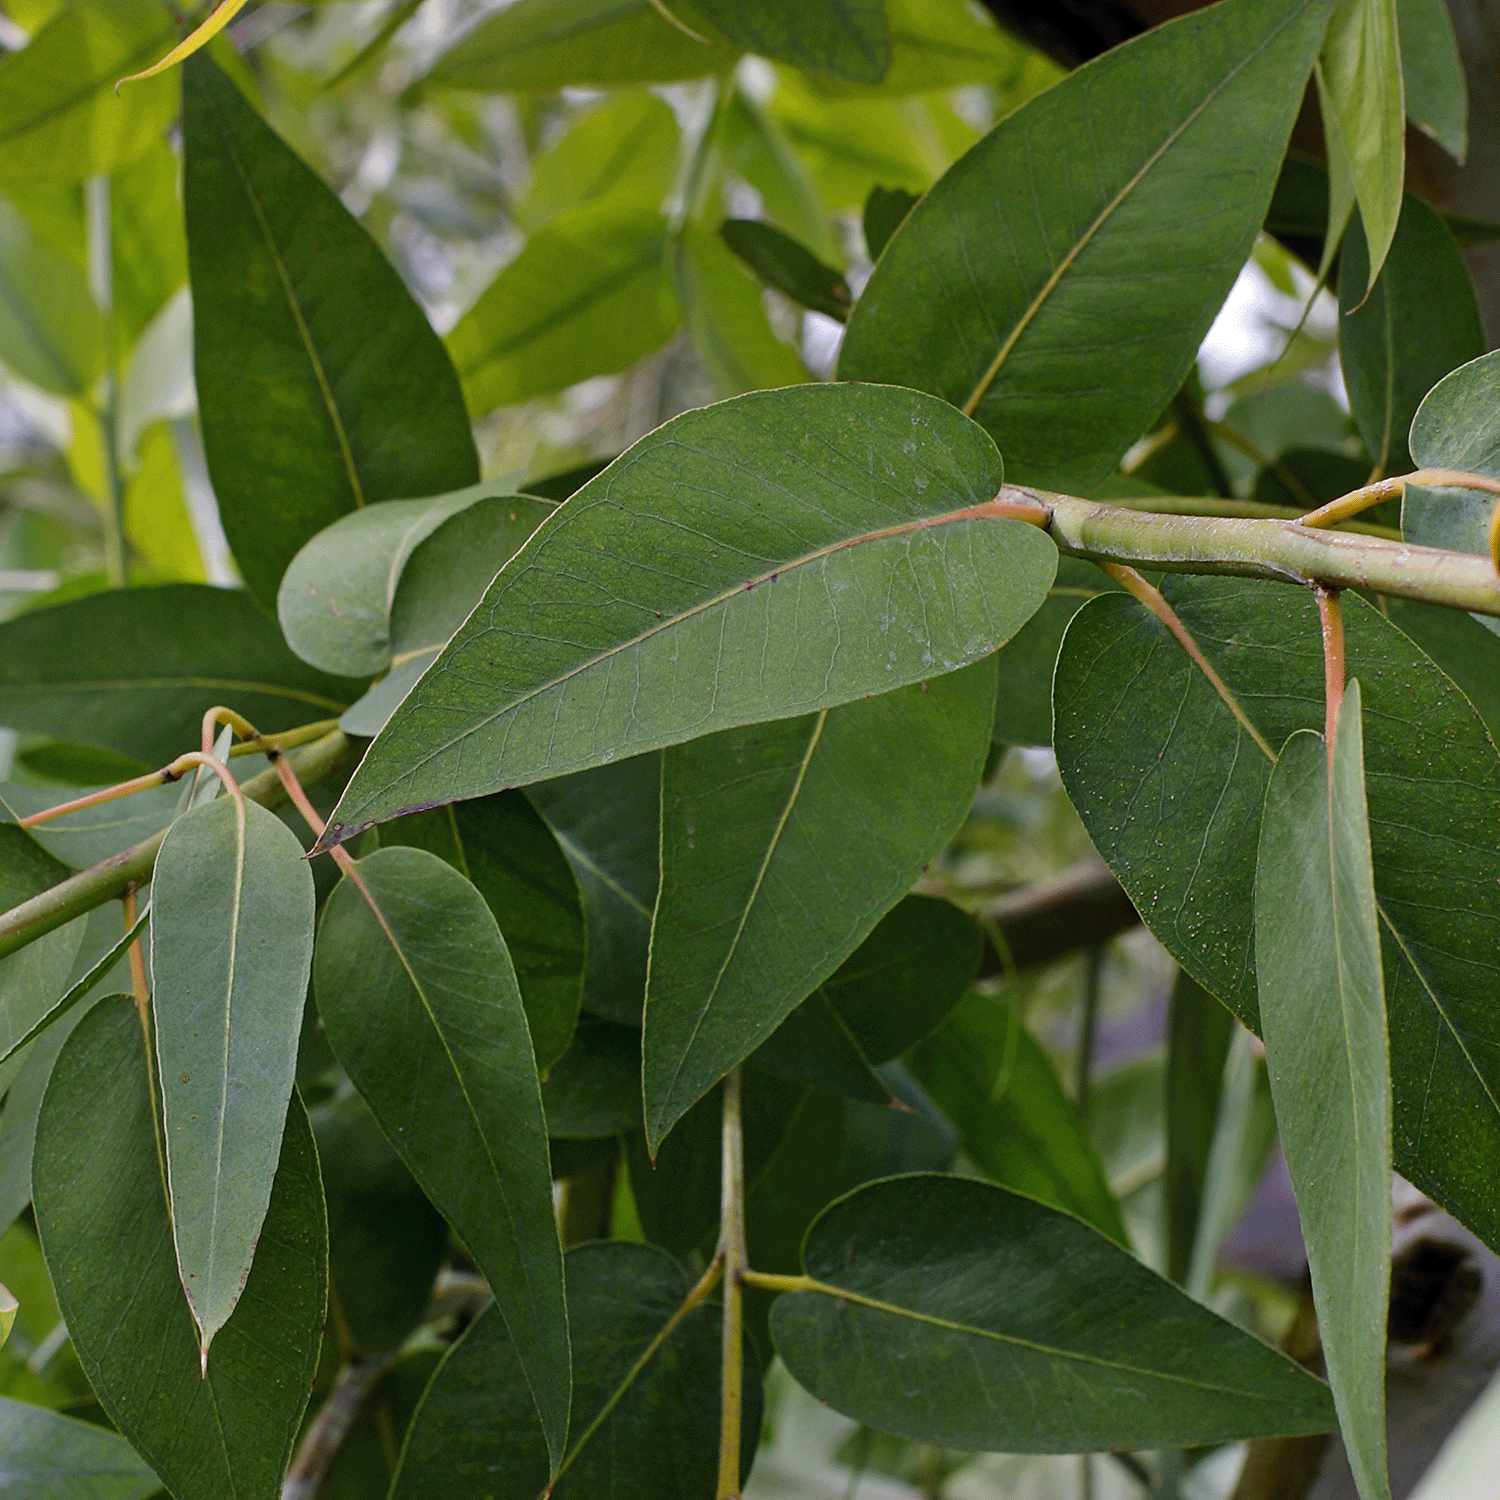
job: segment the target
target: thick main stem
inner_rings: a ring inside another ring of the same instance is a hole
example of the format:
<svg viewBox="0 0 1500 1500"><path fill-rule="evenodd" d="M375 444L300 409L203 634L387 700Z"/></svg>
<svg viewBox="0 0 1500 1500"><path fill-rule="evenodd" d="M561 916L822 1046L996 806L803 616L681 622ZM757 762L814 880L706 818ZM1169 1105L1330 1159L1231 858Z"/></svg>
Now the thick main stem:
<svg viewBox="0 0 1500 1500"><path fill-rule="evenodd" d="M744 1183L740 1069L735 1067L725 1078L723 1100L720 1254L724 1263L723 1321L721 1383L721 1422L717 1500L738 1500L740 1490L743 1359L743 1281L747 1265L744 1223Z"/></svg>

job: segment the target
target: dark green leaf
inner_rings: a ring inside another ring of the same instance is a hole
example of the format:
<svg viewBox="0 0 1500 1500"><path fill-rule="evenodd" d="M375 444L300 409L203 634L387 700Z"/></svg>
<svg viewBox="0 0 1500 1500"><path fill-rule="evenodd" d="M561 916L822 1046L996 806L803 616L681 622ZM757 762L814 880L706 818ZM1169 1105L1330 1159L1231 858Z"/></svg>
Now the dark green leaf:
<svg viewBox="0 0 1500 1500"><path fill-rule="evenodd" d="M862 224L868 255L872 261L878 260L892 237L918 201L918 196L902 188L886 188L877 186L870 191L864 206Z"/></svg>
<svg viewBox="0 0 1500 1500"><path fill-rule="evenodd" d="M320 673L299 661L282 643L274 624L244 592L192 584L173 585L105 591L23 614L0 625L0 722L17 729L63 734L78 742L103 746L158 766L199 745L201 716L209 708L228 701L264 733L335 715L359 692L358 685Z"/></svg>
<svg viewBox="0 0 1500 1500"><path fill-rule="evenodd" d="M662 887L653 922L643 1044L643 1077L648 1145L652 1152L686 1110L769 1035L858 946L953 835L964 818L983 769L993 717L994 663L990 660L958 674L849 704L836 711L708 736L667 751L662 781Z"/></svg>
<svg viewBox="0 0 1500 1500"><path fill-rule="evenodd" d="M473 885L437 856L418 849L388 849L358 861L358 881L343 879L323 908L314 968L317 1000L329 1043L396 1150L467 1247L494 1290L503 1318L515 1333L554 1464L561 1458L569 1411L568 1336L544 1122L531 1042L510 959L491 911Z"/></svg>
<svg viewBox="0 0 1500 1500"><path fill-rule="evenodd" d="M470 410L478 416L494 407L562 389L591 377L620 371L664 344L678 324L678 309L663 263L667 225L657 207L603 200L558 216L536 232L454 328L447 341Z"/></svg>
<svg viewBox="0 0 1500 1500"><path fill-rule="evenodd" d="M647 0L523 0L487 16L442 54L428 76L434 83L483 91L527 90L548 91L571 85L612 86L692 78L732 66L738 53L725 43L708 44L694 39L666 18Z"/></svg>
<svg viewBox="0 0 1500 1500"><path fill-rule="evenodd" d="M806 247L768 223L749 219L727 219L720 225L720 235L728 246L763 282L805 306L842 322L847 319L852 301L850 290L842 274L818 260Z"/></svg>
<svg viewBox="0 0 1500 1500"><path fill-rule="evenodd" d="M542 1096L551 1139L593 1139L641 1128L642 1106L640 1075L640 1030L636 1027L589 1017L580 1022L571 1044L542 1085Z"/></svg>
<svg viewBox="0 0 1500 1500"><path fill-rule="evenodd" d="M1390 1024L1396 1168L1490 1243L1500 1244L1500 1215L1486 1161L1500 1157L1500 1068L1492 1045L1491 999L1500 976L1500 759L1477 713L1449 679L1375 610L1351 595L1343 601L1349 663L1365 691L1366 776ZM1089 833L1151 929L1190 974L1258 1030L1252 905L1256 836L1271 766L1165 628L1124 595L1091 601L1068 629L1057 674L1057 752L1065 786ZM1232 580L1173 579L1164 591L1203 653L1272 746L1323 722L1323 660L1312 599Z"/></svg>
<svg viewBox="0 0 1500 1500"><path fill-rule="evenodd" d="M1388 1497L1385 1415L1385 1356L1391 1249L1391 1082L1379 928L1365 797L1360 685L1352 681L1342 702L1332 751L1315 731L1298 731L1283 746L1270 778L1255 877L1255 939L1261 1019L1277 1120L1294 1189L1311 1273L1321 1346L1349 1459L1361 1496Z"/></svg>
<svg viewBox="0 0 1500 1500"><path fill-rule="evenodd" d="M1078 1216L1121 1245L1130 1245L1119 1211L1082 1118L1064 1091L1053 1064L1010 1005L972 992L934 1033L916 1046L908 1061L914 1075L958 1129L966 1152L1001 1185Z"/></svg>
<svg viewBox="0 0 1500 1500"><path fill-rule="evenodd" d="M139 1023L129 997L115 996L96 1004L68 1039L54 1069L38 1122L34 1166L34 1206L43 1249L73 1345L103 1408L179 1500L276 1500L317 1364L325 1312L327 1242L316 1153L304 1109L294 1096L288 1113L282 1155L254 1264L240 1305L217 1337L206 1377L200 1374L198 1341L178 1276Z"/></svg>
<svg viewBox="0 0 1500 1500"><path fill-rule="evenodd" d="M1327 0L1265 0L1257 5L1220 5L1160 27L1100 57L1009 115L929 191L884 253L851 318L838 369L842 379L899 381L938 394L970 413L998 440L1010 480L1083 493L1103 479L1181 385L1212 319L1253 246L1328 13ZM1117 378L1122 359L1131 378Z"/></svg>
<svg viewBox="0 0 1500 1500"><path fill-rule="evenodd" d="M370 1500L386 1496L400 1455L400 1443L440 1362L444 1350L419 1344L403 1354L381 1374L335 1454L317 1494L317 1500Z"/></svg>
<svg viewBox="0 0 1500 1500"><path fill-rule="evenodd" d="M146 151L170 123L177 110L177 80L165 75L130 86L117 96L113 87L122 76L147 66L178 39L168 10L154 0L80 0L57 9L50 22L39 29L26 47L0 59L0 180L34 183L76 182L93 174L109 174Z"/></svg>
<svg viewBox="0 0 1500 1500"><path fill-rule="evenodd" d="M1388 618L1406 634L1457 683L1485 721L1492 739L1500 744L1500 637L1485 628L1479 619L1453 610L1389 597L1384 602Z"/></svg>
<svg viewBox="0 0 1500 1500"><path fill-rule="evenodd" d="M302 544L337 518L370 502L454 491L478 481L478 462L456 378L436 333L376 244L319 177L281 141L205 53L198 53L184 65L184 191L194 309L194 361L205 451L226 535L252 592L270 605L283 573Z"/></svg>
<svg viewBox="0 0 1500 1500"><path fill-rule="evenodd" d="M1438 214L1413 194L1407 193L1385 266L1367 296L1368 262L1362 226L1352 221L1344 243L1340 269L1340 354L1351 408L1378 474L1401 474L1414 467L1406 439L1421 399L1444 375L1485 353L1486 343L1473 284L1462 254Z"/></svg>
<svg viewBox="0 0 1500 1500"><path fill-rule="evenodd" d="M883 79L891 64L891 38L884 0L748 0L679 0L679 7L692 19L702 17L720 34L744 50L784 62L809 73L856 83L874 84Z"/></svg>
<svg viewBox="0 0 1500 1500"><path fill-rule="evenodd" d="M575 1412L570 1450L549 1493L558 1500L652 1500L660 1495L704 1500L714 1492L718 1461L720 1310L711 1302L680 1314L690 1289L687 1276L673 1258L655 1246L615 1242L581 1245L567 1255L568 1308L575 1354ZM392 1492L392 1500L420 1500L439 1491L453 1500L531 1500L548 1489L546 1451L530 1407L515 1347L494 1309L488 1309L444 1358L416 1413ZM761 1389L753 1354L746 1349L743 1369L742 1478L748 1474L760 1431Z"/></svg>
<svg viewBox="0 0 1500 1500"><path fill-rule="evenodd" d="M296 836L274 813L241 797L224 797L186 811L170 828L158 854L152 879L151 960L156 1047L160 1070L167 1168L176 1251L188 1304L199 1327L205 1361L214 1336L229 1318L246 1284L268 1203L294 1079L302 1014L313 954L315 897L313 877Z"/></svg>
<svg viewBox="0 0 1500 1500"><path fill-rule="evenodd" d="M877 1182L833 1204L811 1227L803 1251L804 1267L820 1288L783 1295L771 1311L776 1349L798 1382L836 1409L883 1430L964 1450L1077 1453L1102 1449L1186 1446L1260 1435L1324 1431L1334 1424L1327 1389L1286 1358L1186 1297L1092 1228L1068 1215L997 1187L955 1177L917 1176Z"/></svg>
<svg viewBox="0 0 1500 1500"><path fill-rule="evenodd" d="M16 1400L0 1396L0 1496L8 1500L144 1500L160 1491L160 1480L121 1437L98 1426Z"/></svg>
<svg viewBox="0 0 1500 1500"><path fill-rule="evenodd" d="M1287 449L1257 473L1252 497L1256 502L1293 507L1303 512L1341 496L1363 485L1370 477L1369 459L1310 447ZM1386 524L1394 523L1399 517L1399 503L1384 502L1363 514L1361 519ZM1378 283L1372 300L1382 294Z"/></svg>
<svg viewBox="0 0 1500 1500"><path fill-rule="evenodd" d="M544 1075L568 1047L580 1009L585 959L585 930L578 883L552 832L522 793L511 791L418 814L386 826L380 833L381 846L415 846L436 854L462 873L484 897L503 935L517 979L539 1069Z"/></svg>
<svg viewBox="0 0 1500 1500"><path fill-rule="evenodd" d="M1468 151L1468 100L1464 70L1451 19L1443 0L1396 0L1406 114L1413 124L1438 142L1448 154L1462 163Z"/></svg>
<svg viewBox="0 0 1500 1500"><path fill-rule="evenodd" d="M1055 572L1056 548L1036 526L971 514L999 490L1001 462L985 434L947 406L916 393L878 387L811 385L757 394L685 414L659 428L566 503L498 577L483 601L390 721L352 779L325 836L332 841L414 808L544 779L728 728L827 708L967 666L1005 643L1040 604Z"/></svg>
<svg viewBox="0 0 1500 1500"><path fill-rule="evenodd" d="M76 398L84 396L102 368L104 344L102 320L83 272L38 238L16 208L0 196L0 362L12 374L53 394Z"/></svg>

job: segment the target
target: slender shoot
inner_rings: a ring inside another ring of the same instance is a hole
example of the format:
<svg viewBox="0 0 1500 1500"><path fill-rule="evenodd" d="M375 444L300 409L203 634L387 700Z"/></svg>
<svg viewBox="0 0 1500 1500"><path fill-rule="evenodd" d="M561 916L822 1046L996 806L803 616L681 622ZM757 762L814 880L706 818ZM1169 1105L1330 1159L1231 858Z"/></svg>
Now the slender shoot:
<svg viewBox="0 0 1500 1500"><path fill-rule="evenodd" d="M1335 525L1388 499L1401 498L1408 483L1437 487L1472 488L1500 494L1500 482L1482 475L1443 469L1421 469L1406 475L1383 479L1354 490L1303 515L1297 523L1303 527L1322 528Z"/></svg>

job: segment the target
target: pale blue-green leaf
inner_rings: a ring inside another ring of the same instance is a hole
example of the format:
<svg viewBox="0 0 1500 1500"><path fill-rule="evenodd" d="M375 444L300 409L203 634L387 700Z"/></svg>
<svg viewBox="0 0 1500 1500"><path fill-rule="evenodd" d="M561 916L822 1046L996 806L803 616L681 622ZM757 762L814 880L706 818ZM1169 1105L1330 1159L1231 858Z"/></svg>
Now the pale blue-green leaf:
<svg viewBox="0 0 1500 1500"><path fill-rule="evenodd" d="M661 890L653 920L643 1039L643 1077L647 1142L652 1153L679 1118L735 1065L751 1054L860 943L953 836L967 813L983 771L993 718L996 664L992 658L966 670L825 712L708 736L666 751L662 785Z"/></svg>
<svg viewBox="0 0 1500 1500"><path fill-rule="evenodd" d="M184 1290L198 1328L205 1364L213 1337L230 1317L245 1286L269 1202L292 1088L313 946L315 896L312 873L295 834L269 810L238 797L224 797L188 811L172 825L160 849L152 882L151 954L153 1005L174 1239Z"/></svg>
<svg viewBox="0 0 1500 1500"><path fill-rule="evenodd" d="M123 1438L97 1425L6 1397L0 1397L0 1500L143 1500L160 1491L160 1480Z"/></svg>
<svg viewBox="0 0 1500 1500"><path fill-rule="evenodd" d="M183 788L170 784L58 817L29 829L33 839L56 858L75 870L89 867L163 830L177 812ZM95 791L106 790L103 786L70 787L65 794L56 786L43 787L11 782L0 785L0 806L19 819Z"/></svg>
<svg viewBox="0 0 1500 1500"><path fill-rule="evenodd" d="M1268 784L1255 876L1255 940L1260 1016L1276 1113L1307 1249L1323 1353L1351 1466L1363 1500L1389 1500L1385 1419L1385 1346L1390 1277L1392 1122L1390 1064L1379 930L1364 783L1360 684L1350 682L1340 713L1332 753L1314 731L1298 731L1284 745Z"/></svg>
<svg viewBox="0 0 1500 1500"><path fill-rule="evenodd" d="M980 513L1002 483L1000 458L982 430L931 396L886 387L809 385L743 397L678 417L644 439L563 505L517 554L372 746L336 809L325 838L331 843L404 811L541 780L725 729L812 712L957 670L1003 645L1042 602L1056 570L1056 548L1037 527Z"/></svg>

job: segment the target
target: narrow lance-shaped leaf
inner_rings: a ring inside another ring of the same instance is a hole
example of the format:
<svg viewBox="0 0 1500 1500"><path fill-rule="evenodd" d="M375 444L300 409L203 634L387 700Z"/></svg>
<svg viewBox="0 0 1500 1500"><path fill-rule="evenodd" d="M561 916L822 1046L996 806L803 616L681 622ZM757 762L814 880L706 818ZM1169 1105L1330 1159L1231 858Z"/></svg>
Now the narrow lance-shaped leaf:
<svg viewBox="0 0 1500 1500"><path fill-rule="evenodd" d="M103 323L82 271L37 237L21 214L0 196L0 361L9 372L49 393L82 398L103 366Z"/></svg>
<svg viewBox="0 0 1500 1500"><path fill-rule="evenodd" d="M887 246L851 317L839 364L840 378L899 382L933 392L969 412L997 438L1012 481L1083 493L1104 478L1180 387L1213 317L1252 249L1328 14L1327 0L1260 0L1216 5L1113 49L1016 110L953 166L917 205Z"/></svg>
<svg viewBox="0 0 1500 1500"><path fill-rule="evenodd" d="M720 227L720 235L728 246L764 282L806 306L842 322L847 320L853 297L842 273L823 263L801 243L769 224L753 219L727 219Z"/></svg>
<svg viewBox="0 0 1500 1500"><path fill-rule="evenodd" d="M407 810L541 780L732 727L822 710L970 665L1008 640L1043 600L1056 568L1056 549L1039 528L988 511L1002 480L1001 460L985 434L948 406L917 393L880 387L812 385L752 395L683 415L646 437L558 510L497 577L483 600L389 722L349 784L324 837L330 843Z"/></svg>
<svg viewBox="0 0 1500 1500"><path fill-rule="evenodd" d="M809 73L854 83L875 84L884 78L891 63L891 34L884 0L757 0L749 5L740 0L671 0L674 11L692 20L705 19L713 30L744 50L782 61Z"/></svg>
<svg viewBox="0 0 1500 1500"><path fill-rule="evenodd" d="M1468 105L1467 84L1451 15L1443 0L1396 0L1405 107L1408 119L1462 164L1468 149Z"/></svg>
<svg viewBox="0 0 1500 1500"><path fill-rule="evenodd" d="M561 1460L569 1423L570 1379L568 1332L545 1125L532 1046L513 969L495 918L477 890L445 861L421 849L383 849L362 860L328 898L321 920L313 972L319 1011L335 1054L417 1181L465 1244L488 1281L515 1346L543 1428L553 1471Z"/></svg>
<svg viewBox="0 0 1500 1500"><path fill-rule="evenodd" d="M246 1284L269 1201L295 1072L303 1006L312 960L315 898L313 876L297 838L275 814L239 796L227 796L189 810L169 829L157 859L152 884L151 948L155 1031L162 1093L166 1159L176 1253L187 1300L199 1329L205 1368L211 1342L232 1313Z"/></svg>
<svg viewBox="0 0 1500 1500"><path fill-rule="evenodd" d="M283 1147L254 1265L236 1312L219 1333L206 1377L201 1372L197 1336L179 1281L139 1020L128 995L99 1001L68 1039L53 1071L38 1123L33 1173L36 1220L48 1268L74 1348L105 1413L179 1500L277 1500L317 1366L327 1298L327 1235L317 1158L305 1111L295 1096L287 1113Z"/></svg>
<svg viewBox="0 0 1500 1500"><path fill-rule="evenodd" d="M451 492L479 480L477 457L455 374L435 331L379 248L329 187L283 143L204 52L184 66L184 194L194 306L194 362L205 450L226 536L252 592L272 604L284 570L303 543L342 514L374 501Z"/></svg>
<svg viewBox="0 0 1500 1500"><path fill-rule="evenodd" d="M1363 1500L1388 1498L1385 1415L1385 1346L1390 1277L1392 1140L1391 1076L1377 909L1365 795L1361 701L1358 681L1348 684L1331 751L1314 731L1300 731L1287 741L1270 776L1255 876L1255 934L1261 1022L1276 1113L1306 1244L1323 1353L1353 1474Z"/></svg>
<svg viewBox="0 0 1500 1500"><path fill-rule="evenodd" d="M647 1143L652 1155L675 1121L736 1064L751 1053L860 943L953 835L967 812L983 769L993 715L995 664L989 660L960 673L818 714L706 737L665 752L662 795L661 890L653 922L643 1041L643 1074Z"/></svg>
<svg viewBox="0 0 1500 1500"><path fill-rule="evenodd" d="M160 1492L160 1480L122 1437L90 1422L86 1422L21 1401L0 1396L0 1495L36 1500L142 1500Z"/></svg>
<svg viewBox="0 0 1500 1500"><path fill-rule="evenodd" d="M783 1294L771 1312L775 1349L799 1383L837 1410L884 1431L969 1451L1080 1453L1107 1449L1191 1446L1251 1437L1327 1431L1334 1419L1327 1389L1281 1354L1197 1304L1087 1224L1026 1197L970 1179L919 1174L873 1183L832 1204L811 1226L803 1247L803 1264L815 1287Z"/></svg>

